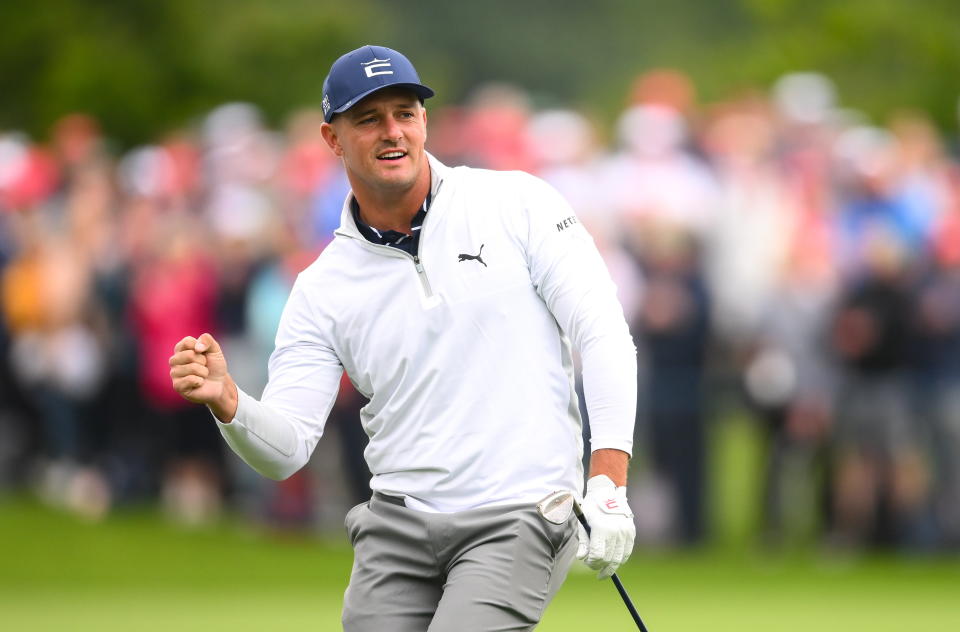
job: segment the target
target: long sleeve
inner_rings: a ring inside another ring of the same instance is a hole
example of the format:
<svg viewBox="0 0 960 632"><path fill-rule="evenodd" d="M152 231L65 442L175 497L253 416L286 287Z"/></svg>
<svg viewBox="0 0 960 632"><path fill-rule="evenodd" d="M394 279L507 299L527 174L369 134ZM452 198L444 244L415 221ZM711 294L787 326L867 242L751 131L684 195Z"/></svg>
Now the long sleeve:
<svg viewBox="0 0 960 632"><path fill-rule="evenodd" d="M528 216L527 257L532 279L538 291L562 329L580 353L587 410L589 414L592 450L612 448L631 453L636 406L636 350L616 294L616 288L591 237L579 222L570 206L551 186L534 178L532 184L526 188Z"/></svg>
<svg viewBox="0 0 960 632"><path fill-rule="evenodd" d="M306 286L299 278L284 309L277 335L276 346L269 363L269 380L260 402L240 389L237 412L230 424L218 423L221 433L230 447L254 469L266 477L279 480L288 477L306 464L322 434L328 416L336 399L343 367L330 345L325 342L321 322L314 317Z"/></svg>

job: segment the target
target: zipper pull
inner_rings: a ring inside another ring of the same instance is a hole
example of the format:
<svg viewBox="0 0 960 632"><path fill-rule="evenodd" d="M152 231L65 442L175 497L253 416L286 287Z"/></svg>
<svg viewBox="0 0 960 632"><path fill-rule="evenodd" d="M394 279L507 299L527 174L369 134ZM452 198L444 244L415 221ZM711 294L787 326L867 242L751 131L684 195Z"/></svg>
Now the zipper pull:
<svg viewBox="0 0 960 632"><path fill-rule="evenodd" d="M417 255L414 255L413 259L415 264L416 269L419 273L423 273L423 267Z"/></svg>

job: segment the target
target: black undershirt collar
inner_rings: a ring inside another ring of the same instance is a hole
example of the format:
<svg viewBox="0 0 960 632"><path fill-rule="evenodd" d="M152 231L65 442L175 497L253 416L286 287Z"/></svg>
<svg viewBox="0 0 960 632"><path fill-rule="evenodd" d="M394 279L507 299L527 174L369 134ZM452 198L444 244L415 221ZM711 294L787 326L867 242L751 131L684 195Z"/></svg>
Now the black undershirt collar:
<svg viewBox="0 0 960 632"><path fill-rule="evenodd" d="M432 191L429 191L422 206L411 220L411 235L392 230L381 231L370 226L362 221L358 202L353 196L350 203L352 214L358 229L365 239L375 244L391 246L415 256L417 255L421 228L432 199Z"/></svg>

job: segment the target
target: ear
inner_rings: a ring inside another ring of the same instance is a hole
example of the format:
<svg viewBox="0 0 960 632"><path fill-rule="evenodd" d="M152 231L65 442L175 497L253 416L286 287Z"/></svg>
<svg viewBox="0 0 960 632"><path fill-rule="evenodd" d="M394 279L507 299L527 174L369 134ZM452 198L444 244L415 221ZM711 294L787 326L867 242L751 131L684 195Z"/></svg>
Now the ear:
<svg viewBox="0 0 960 632"><path fill-rule="evenodd" d="M324 121L321 125L321 134L324 140L336 156L342 156L343 152L336 130L332 124Z"/></svg>

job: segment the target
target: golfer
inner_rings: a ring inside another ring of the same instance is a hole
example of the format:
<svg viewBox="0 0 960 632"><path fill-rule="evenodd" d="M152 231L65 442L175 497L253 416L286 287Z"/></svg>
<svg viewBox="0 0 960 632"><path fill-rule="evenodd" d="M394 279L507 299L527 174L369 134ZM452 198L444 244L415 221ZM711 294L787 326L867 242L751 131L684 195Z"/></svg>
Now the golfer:
<svg viewBox="0 0 960 632"><path fill-rule="evenodd" d="M337 59L324 83L322 136L344 165L351 187L334 240L296 280L282 317L269 367L269 381L259 401L234 384L219 344L207 333L179 341L170 360L173 388L189 401L209 406L228 445L260 474L285 479L306 464L324 429L343 370L368 401L359 419L370 441L364 455L372 473L370 502L353 508L344 520L356 555L341 617L345 631L421 632L531 630L564 580L575 553L605 578L629 557L635 529L624 494L636 401L636 356L613 284L590 236L560 194L529 174L445 166L426 152L427 114L422 102L433 95L406 57L388 48L367 45ZM556 526L537 512L537 502L554 491L583 489L581 422L573 374L573 348L579 351L592 437L590 475L581 504L593 531L589 539L573 519Z"/></svg>

